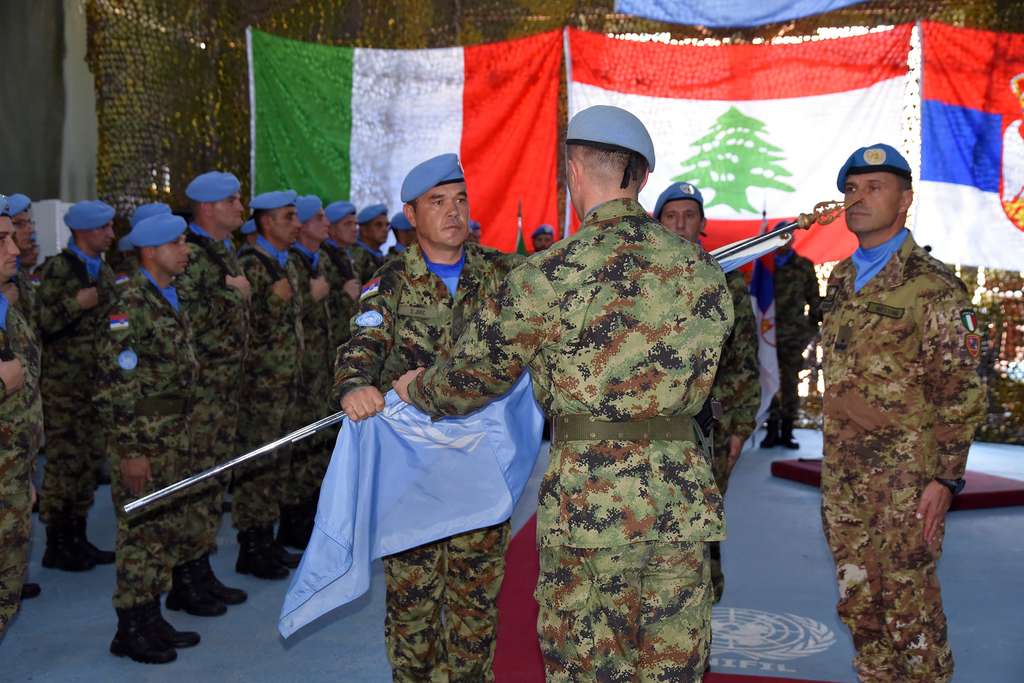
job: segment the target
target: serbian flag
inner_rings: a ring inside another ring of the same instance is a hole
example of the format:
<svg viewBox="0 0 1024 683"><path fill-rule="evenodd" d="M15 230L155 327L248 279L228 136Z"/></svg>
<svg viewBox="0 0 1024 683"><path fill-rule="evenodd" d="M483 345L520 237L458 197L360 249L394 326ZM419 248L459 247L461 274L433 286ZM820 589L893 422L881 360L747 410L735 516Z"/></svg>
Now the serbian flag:
<svg viewBox="0 0 1024 683"><path fill-rule="evenodd" d="M643 121L654 141L657 165L640 197L645 206L653 209L658 195L674 181L696 184L704 197L709 236L703 241L708 250L758 234L761 207L768 206L770 223L811 211L817 202L842 198L836 187L837 172L855 148L881 141L900 147L905 136L902 128L904 92L908 77L907 57L912 26L903 25L858 36L790 44L688 46L626 40L570 29L568 37L571 73L569 92L570 115L596 104L616 105L632 112ZM818 263L845 258L856 248L856 241L841 221L796 233L796 251Z"/></svg>
<svg viewBox="0 0 1024 683"><path fill-rule="evenodd" d="M777 355L774 287L775 253L769 253L755 261L749 287L754 306L755 319L757 328L759 376L761 391L761 400L756 420L759 425L767 416L772 399L780 388L780 374ZM768 230L768 222L763 219L760 230L762 234Z"/></svg>
<svg viewBox="0 0 1024 683"><path fill-rule="evenodd" d="M1020 271L1024 262L1024 43L1024 35L957 28L927 21L923 26L922 125L921 171L913 213L915 240L931 246L933 255L945 262Z"/></svg>
<svg viewBox="0 0 1024 683"><path fill-rule="evenodd" d="M526 226L557 221L556 189L558 90L562 50L561 31L553 31L518 40L464 47L411 50L368 49L305 43L249 29L247 35L250 86L252 193L289 188L330 201L347 198L358 206L384 202L392 213L400 207L400 185L411 167L440 153L459 152L467 180L472 216L482 224L482 243L510 252L516 246L517 204L521 201Z"/></svg>

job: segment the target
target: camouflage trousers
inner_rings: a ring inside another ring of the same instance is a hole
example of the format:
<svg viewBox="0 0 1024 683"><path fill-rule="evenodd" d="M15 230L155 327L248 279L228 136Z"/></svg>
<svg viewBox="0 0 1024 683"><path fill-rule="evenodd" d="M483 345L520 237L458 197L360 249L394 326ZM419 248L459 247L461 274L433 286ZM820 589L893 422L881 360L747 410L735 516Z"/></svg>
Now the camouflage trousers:
<svg viewBox="0 0 1024 683"><path fill-rule="evenodd" d="M274 525L280 517L280 504L285 484L289 476L291 447L283 447L272 453L266 454L239 468L234 474L232 515L235 528L241 532ZM247 451L277 439L295 428L291 421L293 394L286 388L250 387L241 406L239 423L238 440L242 451Z"/></svg>
<svg viewBox="0 0 1024 683"><path fill-rule="evenodd" d="M953 659L947 639L947 627L935 565L941 554L941 528L936 546L928 547L923 540L923 522L916 519L916 509L926 481L903 472L888 477L861 473L840 473L826 462L822 484L822 519L826 537L835 561L839 592L838 613L851 632L856 652L854 665L862 682L941 683L952 679Z"/></svg>
<svg viewBox="0 0 1024 683"><path fill-rule="evenodd" d="M331 458L338 431L336 426L300 441L291 448L290 471L283 488L281 505L301 505L315 498L322 482ZM322 398L329 394L327 374L311 382L304 389L305 400L296 401L297 410L293 414L291 421L295 428L311 423L334 412L337 408L329 405Z"/></svg>
<svg viewBox="0 0 1024 683"><path fill-rule="evenodd" d="M717 486L724 500L727 491L730 472L728 465L728 455L729 447L727 435L716 433L713 448L712 470ZM713 593L713 603L717 604L721 599L724 593L725 581L721 557L721 541L713 541L708 543L709 557L710 577Z"/></svg>
<svg viewBox="0 0 1024 683"><path fill-rule="evenodd" d="M701 682L711 642L711 595L707 542L672 543L649 541L611 548L540 547L540 574L535 594L539 606L538 629L547 682L580 681L634 682L645 681Z"/></svg>
<svg viewBox="0 0 1024 683"><path fill-rule="evenodd" d="M74 517L86 517L92 505L98 481L97 471L105 455L105 437L90 396L81 394L78 389L44 380L43 389L45 412L45 449L46 459L40 497L40 519L47 525L58 523Z"/></svg>
<svg viewBox="0 0 1024 683"><path fill-rule="evenodd" d="M385 626L386 646L395 682L494 681L492 666L496 643L497 613L496 601L504 574L505 553L510 535L510 524L506 523L459 535L385 558L384 562L387 591L387 606Z"/></svg>
<svg viewBox="0 0 1024 683"><path fill-rule="evenodd" d="M31 523L30 481L31 459L23 453L0 451L0 639L19 608L21 592L27 570Z"/></svg>
<svg viewBox="0 0 1024 683"><path fill-rule="evenodd" d="M771 418L781 420L797 420L799 413L800 398L798 393L799 379L799 374L803 368L804 362L802 351L806 347L806 343L797 351L793 351L799 345L799 341L784 349L780 342L777 355L779 365L780 387L771 404Z"/></svg>

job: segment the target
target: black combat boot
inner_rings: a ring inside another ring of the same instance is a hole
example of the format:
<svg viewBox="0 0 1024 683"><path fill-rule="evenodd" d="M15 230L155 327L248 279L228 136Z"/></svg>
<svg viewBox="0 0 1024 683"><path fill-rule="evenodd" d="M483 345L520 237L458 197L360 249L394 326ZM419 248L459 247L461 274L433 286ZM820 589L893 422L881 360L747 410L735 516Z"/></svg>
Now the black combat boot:
<svg viewBox="0 0 1024 683"><path fill-rule="evenodd" d="M271 556L281 565L286 568L291 569L297 568L301 559L301 554L293 553L286 550L284 546L277 542L274 537L273 526L269 526L260 530L266 540L264 542L269 543Z"/></svg>
<svg viewBox="0 0 1024 683"><path fill-rule="evenodd" d="M778 420L774 419L769 419L766 424L766 433L765 437L760 444L760 448L764 449L773 448L779 444L779 429L780 425Z"/></svg>
<svg viewBox="0 0 1024 683"><path fill-rule="evenodd" d="M178 631L167 621L162 616L159 599L155 599L146 606L146 619L153 632L168 646L178 649L188 648L199 644L201 639L199 633L190 631Z"/></svg>
<svg viewBox="0 0 1024 683"><path fill-rule="evenodd" d="M71 523L65 518L46 526L46 546L42 561L42 565L47 568L73 572L87 571L93 569L96 563L91 554L75 542L75 533Z"/></svg>
<svg viewBox="0 0 1024 683"><path fill-rule="evenodd" d="M115 552L100 550L89 541L86 534L87 525L87 521L86 517L82 516L73 518L74 540L75 544L81 548L80 553L91 556L95 565L105 565L114 564L115 560Z"/></svg>
<svg viewBox="0 0 1024 683"><path fill-rule="evenodd" d="M208 593L227 605L237 605L243 603L247 600L247 594L243 590L227 586L220 581L213 572L209 559L209 552L197 561L197 577Z"/></svg>
<svg viewBox="0 0 1024 683"><path fill-rule="evenodd" d="M210 617L224 615L227 610L225 604L207 592L203 583L197 580L198 576L194 567L197 560L174 566L172 574L172 587L166 598L166 607L170 610L178 611L183 609L186 613L196 616Z"/></svg>
<svg viewBox="0 0 1024 683"><path fill-rule="evenodd" d="M21 591L21 600L27 600L37 598L41 593L41 586L36 583L27 582L23 584Z"/></svg>
<svg viewBox="0 0 1024 683"><path fill-rule="evenodd" d="M276 560L272 552L272 536L263 537L263 528L243 530L238 532L239 554L236 563L236 572L243 574L248 574L262 579L277 580L289 577L289 571Z"/></svg>
<svg viewBox="0 0 1024 683"><path fill-rule="evenodd" d="M110 645L110 653L120 657L128 656L136 662L151 664L162 664L174 661L177 657L176 650L165 642L157 633L155 624L149 623L147 611L151 608L145 605L126 609L117 609L118 619L117 631Z"/></svg>
<svg viewBox="0 0 1024 683"><path fill-rule="evenodd" d="M799 445L794 439L793 435L794 419L782 419L781 435L779 443L786 448L791 450L795 450L799 449Z"/></svg>
<svg viewBox="0 0 1024 683"><path fill-rule="evenodd" d="M278 545L304 549L308 543L308 534L303 538L303 523L304 509L302 505L280 505L281 516L276 539Z"/></svg>

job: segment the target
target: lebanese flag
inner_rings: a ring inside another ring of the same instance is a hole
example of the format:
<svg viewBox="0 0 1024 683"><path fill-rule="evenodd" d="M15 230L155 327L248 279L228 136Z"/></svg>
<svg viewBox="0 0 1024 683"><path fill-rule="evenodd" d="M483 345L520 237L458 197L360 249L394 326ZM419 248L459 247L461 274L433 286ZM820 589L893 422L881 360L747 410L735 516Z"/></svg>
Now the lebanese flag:
<svg viewBox="0 0 1024 683"><path fill-rule="evenodd" d="M933 255L946 262L1019 271L1024 263L1024 56L1024 35L957 28L927 21L923 25L922 126L921 179L917 187L914 233L918 243L931 245Z"/></svg>
<svg viewBox="0 0 1024 683"><path fill-rule="evenodd" d="M656 167L640 197L643 204L652 210L659 194L673 182L690 182L702 190L708 224L707 250L758 234L764 208L771 224L812 210L817 202L842 198L836 186L837 172L855 148L878 142L903 147L902 121L911 25L904 25L859 36L788 44L686 46L625 40L569 29L570 78L569 115L593 105L608 104L628 109L643 121L655 142ZM795 250L818 263L846 258L857 246L841 219L833 224L796 232Z"/></svg>
<svg viewBox="0 0 1024 683"><path fill-rule="evenodd" d="M553 31L518 40L464 47L412 50L365 49L298 42L251 29L247 31L251 110L251 172L253 194L287 188L321 197L326 202L347 198L359 207L384 202L392 214L401 208L400 187L407 172L418 163L441 153L458 152L467 178L472 218L482 223L482 243L507 251L516 249L517 205L521 200L525 226L556 222L557 106L562 50L562 32Z"/></svg>

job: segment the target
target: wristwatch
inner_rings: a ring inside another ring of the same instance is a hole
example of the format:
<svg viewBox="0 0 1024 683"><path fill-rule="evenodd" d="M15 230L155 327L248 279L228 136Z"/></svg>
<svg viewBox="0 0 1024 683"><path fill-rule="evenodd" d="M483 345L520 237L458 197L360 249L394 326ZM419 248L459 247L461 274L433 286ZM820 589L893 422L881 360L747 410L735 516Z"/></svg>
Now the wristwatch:
<svg viewBox="0 0 1024 683"><path fill-rule="evenodd" d="M961 492L965 486L966 481L962 478L954 479L945 479L936 477L935 481L941 484L950 490L951 494L955 496Z"/></svg>

